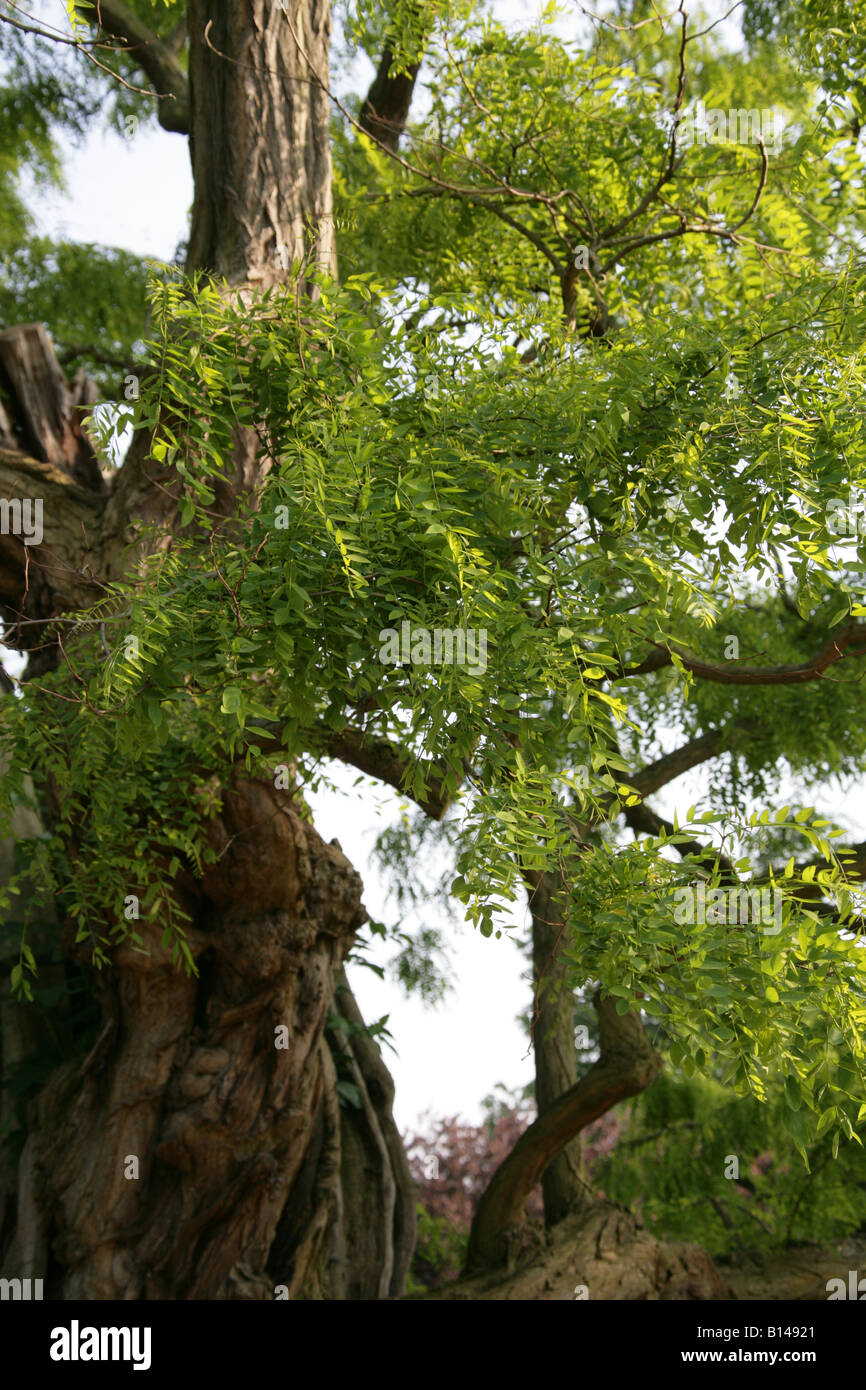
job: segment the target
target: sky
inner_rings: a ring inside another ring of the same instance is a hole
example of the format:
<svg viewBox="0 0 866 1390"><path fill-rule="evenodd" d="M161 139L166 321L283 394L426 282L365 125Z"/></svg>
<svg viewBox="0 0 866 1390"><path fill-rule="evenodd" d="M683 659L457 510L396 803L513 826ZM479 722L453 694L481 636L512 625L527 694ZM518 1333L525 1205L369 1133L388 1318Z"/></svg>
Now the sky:
<svg viewBox="0 0 866 1390"><path fill-rule="evenodd" d="M511 937L484 939L469 926L445 920L431 909L425 920L441 924L448 940L454 986L442 1004L433 1008L405 995L395 980L380 981L371 970L350 969L351 984L367 1022L386 1015L398 1052L384 1051L396 1085L395 1114L401 1129L415 1129L423 1113L481 1119L481 1101L500 1082L516 1088L532 1080L533 1068L527 1037L517 1020L532 998L524 959ZM187 140L158 129L141 131L133 138L96 132L69 149L66 166L67 194L43 194L33 203L40 234L122 247L140 255L167 260L185 237L192 190ZM308 796L317 829L326 841L336 838L365 883L364 901L373 920L398 922L396 906L389 902L389 883L370 857L374 840L383 827L399 817L405 802L395 793L348 770L334 768L337 791L321 790ZM857 840L866 838L866 796L863 785L829 788L820 805L847 826ZM698 769L653 799L654 808L668 817L706 796L706 783ZM534 0L500 0L496 13L508 23L531 22L538 11ZM352 85L362 92L373 70L363 57L352 71ZM46 2L32 11L62 25L64 4ZM575 9L561 18L560 31L575 37L579 21ZM525 936L529 916L522 907L513 918L514 929ZM780 779L777 806L793 798L794 789ZM371 950L369 959L384 963L394 948ZM707 5L709 18L719 18L730 5Z"/></svg>

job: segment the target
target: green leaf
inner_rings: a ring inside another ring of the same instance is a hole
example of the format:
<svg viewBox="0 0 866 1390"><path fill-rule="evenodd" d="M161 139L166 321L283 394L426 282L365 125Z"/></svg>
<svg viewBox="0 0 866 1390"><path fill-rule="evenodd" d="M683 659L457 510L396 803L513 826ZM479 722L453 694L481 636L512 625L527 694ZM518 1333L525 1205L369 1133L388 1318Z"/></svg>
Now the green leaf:
<svg viewBox="0 0 866 1390"><path fill-rule="evenodd" d="M785 1097L787 1105L793 1110L799 1110L801 1106L801 1092L799 1080L794 1075L788 1075L785 1080Z"/></svg>

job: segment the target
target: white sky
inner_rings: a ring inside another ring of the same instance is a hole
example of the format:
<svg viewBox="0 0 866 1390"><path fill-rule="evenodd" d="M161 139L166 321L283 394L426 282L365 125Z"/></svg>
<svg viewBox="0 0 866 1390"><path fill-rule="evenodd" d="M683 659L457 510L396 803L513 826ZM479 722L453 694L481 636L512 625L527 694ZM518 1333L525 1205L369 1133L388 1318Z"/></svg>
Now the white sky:
<svg viewBox="0 0 866 1390"><path fill-rule="evenodd" d="M531 986L520 978L526 966L512 939L484 939L469 927L446 927L456 985L441 1006L430 1010L389 980L382 982L370 971L355 968L350 979L367 1021L387 1014L399 1055L383 1053L396 1082L395 1113L401 1127L412 1127L422 1112L481 1118L480 1100L500 1082L516 1087L532 1080L533 1068L525 1035L515 1020L529 1002ZM144 256L169 260L186 233L192 189L187 140L157 129L127 139L111 134L93 134L80 147L70 149L66 170L69 194L44 196L35 205L39 232L57 237L119 246ZM364 900L373 919L391 922L396 911L387 904L387 885L370 861L371 845L385 822L397 818L401 801L397 794L366 781L355 788L355 772L339 772L342 793L319 793L309 797L318 830L327 841L336 837L365 882ZM822 807L849 825L857 840L866 837L866 797L861 784L842 795L829 788ZM697 770L654 799L654 807L667 816L700 800L706 789ZM497 14L508 21L531 21L539 10L534 0L499 0ZM63 4L51 2L32 8L57 25L63 25ZM561 32L576 36L575 6L559 23ZM705 7L711 20L720 17L730 6L716 3ZM359 66L355 86L365 89L364 67ZM779 786L777 805L790 799L785 786ZM383 962L392 951L381 949L370 957ZM514 925L525 926L526 916L522 911Z"/></svg>

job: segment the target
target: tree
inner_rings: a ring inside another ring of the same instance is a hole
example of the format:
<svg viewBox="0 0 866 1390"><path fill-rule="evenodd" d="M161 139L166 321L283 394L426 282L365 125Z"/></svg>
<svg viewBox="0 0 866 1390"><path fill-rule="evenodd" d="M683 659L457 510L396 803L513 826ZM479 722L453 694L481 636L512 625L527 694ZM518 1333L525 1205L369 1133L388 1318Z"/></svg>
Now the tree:
<svg viewBox="0 0 866 1390"><path fill-rule="evenodd" d="M74 793L61 766L40 784L47 831L33 843L33 876L60 892L64 958L89 978L110 947L112 971L91 982L100 1026L95 1040L79 1028L69 1055L40 1090L21 1159L18 1183L33 1194L20 1213L5 1260L38 1268L55 1297L273 1297L279 1283L292 1295L383 1296L401 1289L413 1244L414 1202L406 1161L391 1115L392 1085L340 969L363 918L359 880L337 848L322 844L287 779L251 780L235 750L214 762L190 746L154 803L150 798L174 758L140 730L94 779ZM177 89L159 115L191 135L196 192L187 265L228 277L224 303L238 313L246 286L295 285L300 259L309 271L334 269L327 96L305 79L306 62L279 7L188 7L189 72L125 5L101 8L103 38L123 44L117 65L139 64L162 98L166 80ZM185 525L177 471L159 458L163 411L142 431L110 488L78 426L44 334L22 329L6 335L4 360L10 389L3 466L11 497L39 488L46 526L36 565L21 540L4 540L4 605L44 684L24 684L52 704L58 663L80 675L119 617L117 580L171 554L165 538ZM231 435L219 505L227 519L243 489L259 486L263 472L249 427ZM112 837L118 758L125 778L144 779L130 797L126 865L117 878L99 845ZM148 666L148 642L120 638L109 657L110 683ZM305 53L328 68L328 12L308 7ZM201 879L201 850L181 827L206 802L211 871ZM35 718L62 761L78 731L52 713ZM97 599L99 623L52 627ZM74 885L65 868L75 859L91 879ZM13 801L16 756L12 753L6 787ZM240 203L227 192L251 178ZM340 1086L353 1102L340 1112ZM181 957L196 976L177 970Z"/></svg>
<svg viewBox="0 0 866 1390"><path fill-rule="evenodd" d="M861 480L864 311L856 92L843 76L822 87L828 5L792 5L783 50L763 46L772 7L750 9L751 48L731 54L685 6L662 18L642 3L619 6L576 45L544 26L516 35L468 5L403 3L349 17L379 66L367 99L346 104L331 92L326 6L101 4L97 48L83 11L72 49L123 79L118 114L155 91L162 124L189 137L196 188L184 278L168 269L151 282L149 345L128 455L108 481L75 417L78 398L62 384L44 332L6 332L3 490L10 499L44 498L44 536L3 540L0 592L13 644L30 653L27 677L4 703L5 814L29 805L46 828L17 846L32 912L57 902L64 994L56 1005L74 1049L42 1082L29 1112L8 1263L25 1262L61 1296L181 1297L379 1297L401 1292L411 1249L415 1193L390 1112L391 1082L341 969L363 923L359 881L337 847L323 845L304 810L303 790L330 757L400 789L456 848L453 894L486 937L526 891L532 916L537 1119L520 1137L481 1197L468 1243L468 1270L487 1276L520 1247L526 1199L541 1180L548 1225L595 1230L579 1135L620 1100L643 1092L667 1060L759 1098L784 1096L785 1125L802 1155L813 1134L856 1145L863 1116L864 973L859 892L866 850L803 800L830 775L864 768ZM667 822L649 800L686 770L710 766L713 805ZM576 990L589 991L598 1019L598 1057L579 1073L573 1011ZM11 985L32 999L38 954L24 934ZM797 781L788 806L778 806L772 780L781 761ZM69 1017L73 987L95 1005L78 1032ZM428 111L408 119L423 58ZM137 349L128 314L112 346ZM40 41L11 13L16 45Z"/></svg>

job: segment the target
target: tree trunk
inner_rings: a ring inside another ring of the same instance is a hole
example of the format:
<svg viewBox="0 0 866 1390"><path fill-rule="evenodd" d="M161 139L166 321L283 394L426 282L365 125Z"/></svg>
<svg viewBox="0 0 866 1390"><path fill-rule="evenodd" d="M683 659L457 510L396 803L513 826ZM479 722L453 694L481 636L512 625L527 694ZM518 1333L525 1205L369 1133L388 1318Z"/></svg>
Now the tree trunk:
<svg viewBox="0 0 866 1390"><path fill-rule="evenodd" d="M331 20L328 0L296 0L284 7L269 0L189 0L191 124L191 152L195 192L187 264L190 270L205 268L233 283L262 285L293 281L292 263L337 272L332 208L329 99L321 84L328 79Z"/></svg>
<svg viewBox="0 0 866 1390"><path fill-rule="evenodd" d="M138 922L146 953L122 943L96 982L100 1033L86 1057L71 1056L55 1069L30 1107L16 1190L1 1186L0 1275L43 1278L48 1298L180 1299L379 1298L401 1294L414 1242L415 1192L391 1111L394 1087L352 997L342 966L364 914L360 880L336 844L323 844L298 798L237 770L209 829L220 857L200 881L183 871L170 885L189 916L188 940L199 974L189 979L174 964L157 922ZM334 271L327 82L330 17L326 0L301 0L286 9L268 0L192 0L189 6L191 150L196 192L187 267L224 275L235 294L282 283L290 294L309 292L314 270ZM43 631L38 622L93 601L100 579L117 574L142 521L162 523L166 546L177 521L172 478L152 462L143 433L108 488L83 441L46 334L0 344L0 483L8 496L45 498L45 537L40 545L4 535L0 549L0 603L7 619L39 620L20 630L22 647L37 648ZM248 438L238 438L235 487L254 487L260 474ZM27 1032L3 1014L4 1073L18 1063ZM71 932L59 934L67 963L77 960ZM358 1106L340 1103L339 1080L350 1082ZM29 663L28 674L57 658L55 647ZM350 1029L327 1031L334 1014Z"/></svg>
<svg viewBox="0 0 866 1390"><path fill-rule="evenodd" d="M535 875L530 896L533 938L533 974L536 984L537 1002L534 1014L535 1096L539 1116L545 1115L560 1097L573 1088L577 1081L577 1060L575 1044L573 994L567 985L566 948L562 907L564 889L559 874L544 872ZM589 1195L584 1162L582 1137L579 1133L551 1159L542 1177L545 1222L550 1227L585 1205Z"/></svg>

